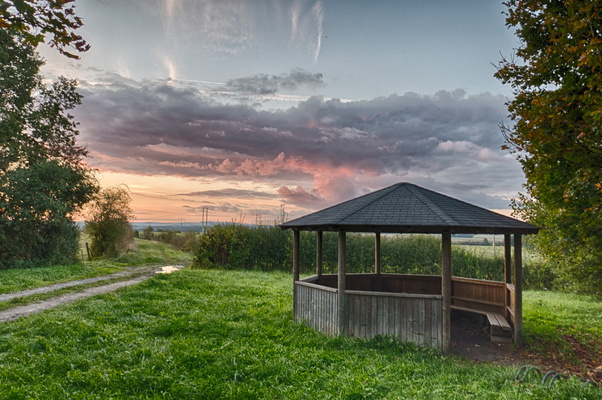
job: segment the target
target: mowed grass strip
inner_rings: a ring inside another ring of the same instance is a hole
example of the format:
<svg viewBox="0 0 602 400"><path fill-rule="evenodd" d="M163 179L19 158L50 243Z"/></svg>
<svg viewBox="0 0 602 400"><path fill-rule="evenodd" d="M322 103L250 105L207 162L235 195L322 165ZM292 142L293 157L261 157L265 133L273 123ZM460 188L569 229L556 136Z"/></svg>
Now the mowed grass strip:
<svg viewBox="0 0 602 400"><path fill-rule="evenodd" d="M287 273L239 271L185 270L168 275L158 275L141 284L0 326L0 392L4 399L367 399L479 399L601 398L599 389L584 387L575 379L560 382L549 389L537 382L519 383L514 381L515 368L482 365L444 356L435 351L398 343L388 338L368 340L328 338L292 321L291 276Z"/></svg>

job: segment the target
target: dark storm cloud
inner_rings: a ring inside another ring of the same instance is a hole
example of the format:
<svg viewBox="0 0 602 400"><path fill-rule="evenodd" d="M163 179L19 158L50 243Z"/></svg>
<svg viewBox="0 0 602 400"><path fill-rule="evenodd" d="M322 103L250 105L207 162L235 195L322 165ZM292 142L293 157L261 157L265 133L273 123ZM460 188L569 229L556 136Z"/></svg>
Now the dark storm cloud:
<svg viewBox="0 0 602 400"><path fill-rule="evenodd" d="M274 75L258 74L246 77L231 80L227 82L225 89L244 94L254 94L259 95L274 94L280 92L284 89L289 91L294 90L301 86L307 86L314 88L324 86L323 77L321 73L312 74L302 70L293 70L290 74Z"/></svg>
<svg viewBox="0 0 602 400"><path fill-rule="evenodd" d="M487 200L482 205L501 208L503 193L519 191L521 175L517 162L500 150L503 140L497 125L505 115L504 98L487 94L467 96L461 91L451 92L442 91L430 97L409 93L363 101L345 102L314 97L286 110L257 110L247 106L216 103L194 90L178 88L167 84L145 82L129 85L120 81L118 85L95 87L84 91L84 104L76 110L84 143L94 155L92 162L101 169L150 175L168 175L271 182L283 200L309 207L344 199L367 190L405 178L435 183L434 188L460 183L466 185L463 198L469 202L470 194ZM300 84L301 77L291 80ZM284 86L284 79L275 86Z"/></svg>

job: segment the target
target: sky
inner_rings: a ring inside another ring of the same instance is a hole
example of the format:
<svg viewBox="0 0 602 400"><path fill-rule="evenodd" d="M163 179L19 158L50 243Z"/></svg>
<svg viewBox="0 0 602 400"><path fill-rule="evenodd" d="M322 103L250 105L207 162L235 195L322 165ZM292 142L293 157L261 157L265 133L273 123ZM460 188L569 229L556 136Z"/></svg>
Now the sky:
<svg viewBox="0 0 602 400"><path fill-rule="evenodd" d="M290 219L399 182L409 182L489 209L505 210L521 190L524 178L518 161L500 147L505 143L499 125L510 123L505 105L513 92L494 77L496 63L519 47L516 37L505 25L502 2L477 0L395 0L391 1L273 0L77 0L76 11L85 24L78 31L92 47L77 60L68 59L49 47L40 50L47 63L42 73L50 80L60 75L77 80L85 100L73 112L79 124L79 142L90 150L89 164L96 169L102 186L128 185L137 221L200 222L206 212L210 221L273 223L284 209Z"/></svg>

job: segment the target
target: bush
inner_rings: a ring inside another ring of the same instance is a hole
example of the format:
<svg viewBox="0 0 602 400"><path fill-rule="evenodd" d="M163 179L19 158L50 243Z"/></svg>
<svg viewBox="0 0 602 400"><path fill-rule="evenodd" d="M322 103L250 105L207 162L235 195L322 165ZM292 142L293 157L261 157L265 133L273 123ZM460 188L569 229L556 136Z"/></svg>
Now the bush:
<svg viewBox="0 0 602 400"><path fill-rule="evenodd" d="M86 232L91 236L91 252L93 257L104 257L115 258L121 255L133 245L133 231L128 221L133 215L130 205L130 200L129 191L125 185L120 185L101 190L94 200L88 205L88 219L86 222Z"/></svg>
<svg viewBox="0 0 602 400"><path fill-rule="evenodd" d="M74 222L67 219L48 221L22 221L0 220L0 255L0 268L33 267L66 264L76 261L77 257L79 232Z"/></svg>
<svg viewBox="0 0 602 400"><path fill-rule="evenodd" d="M291 233L274 226L265 226L251 227L231 224L233 225L217 225L210 228L201 236L193 265L199 268L245 269L258 270L289 270L291 261Z"/></svg>

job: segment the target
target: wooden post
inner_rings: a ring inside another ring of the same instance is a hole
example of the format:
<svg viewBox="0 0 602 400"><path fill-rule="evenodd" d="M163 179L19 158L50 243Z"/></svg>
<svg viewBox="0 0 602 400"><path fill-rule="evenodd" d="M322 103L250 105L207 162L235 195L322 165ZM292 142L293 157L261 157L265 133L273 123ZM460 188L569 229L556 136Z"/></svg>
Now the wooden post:
<svg viewBox="0 0 602 400"><path fill-rule="evenodd" d="M381 236L380 232L376 232L375 235L375 273L378 275L382 274L381 273Z"/></svg>
<svg viewBox="0 0 602 400"><path fill-rule="evenodd" d="M347 320L345 312L345 301L346 279L346 233L343 231L339 231L338 242L338 313L339 335L342 336L346 336L347 332Z"/></svg>
<svg viewBox="0 0 602 400"><path fill-rule="evenodd" d="M376 291L381 292L383 286L381 274L381 236L380 232L376 232L375 235L375 271L376 277L374 285L371 289Z"/></svg>
<svg viewBox="0 0 602 400"><path fill-rule="evenodd" d="M512 265L511 242L511 234L505 234L504 237L504 315L506 319L510 319L510 314L509 309L511 302L508 285L512 283Z"/></svg>
<svg viewBox="0 0 602 400"><path fill-rule="evenodd" d="M514 264L515 306L515 322L514 326L515 344L519 346L523 345L522 318L522 283L523 279L522 272L522 236L519 234L514 234Z"/></svg>
<svg viewBox="0 0 602 400"><path fill-rule="evenodd" d="M293 307L293 319L297 320L298 315L297 314L297 287L296 282L299 281L300 271L300 231L294 229L293 246Z"/></svg>
<svg viewBox="0 0 602 400"><path fill-rule="evenodd" d="M294 230L293 253L293 274L294 282L299 281L300 271L300 230Z"/></svg>
<svg viewBox="0 0 602 400"><path fill-rule="evenodd" d="M316 255L316 274L320 277L322 276L323 272L323 231L319 231L317 232Z"/></svg>
<svg viewBox="0 0 602 400"><path fill-rule="evenodd" d="M442 233L442 286L443 308L442 350L443 353L447 353L449 350L451 338L451 257L451 233Z"/></svg>

